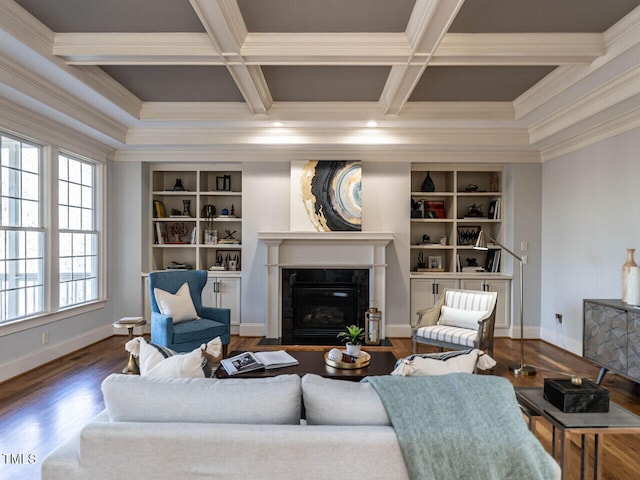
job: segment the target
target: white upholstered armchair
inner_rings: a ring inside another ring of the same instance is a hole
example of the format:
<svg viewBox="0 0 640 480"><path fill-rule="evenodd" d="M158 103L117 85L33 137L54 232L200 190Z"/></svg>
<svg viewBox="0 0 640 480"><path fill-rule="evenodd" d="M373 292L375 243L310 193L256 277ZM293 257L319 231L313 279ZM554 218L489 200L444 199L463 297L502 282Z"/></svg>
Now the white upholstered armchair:
<svg viewBox="0 0 640 480"><path fill-rule="evenodd" d="M417 353L417 343L433 345L443 349L462 350L470 348L475 348L486 351L489 355L493 357L493 345L497 292L489 292L468 290L448 289L444 293L433 307L418 311L418 319L412 326L413 352Z"/></svg>

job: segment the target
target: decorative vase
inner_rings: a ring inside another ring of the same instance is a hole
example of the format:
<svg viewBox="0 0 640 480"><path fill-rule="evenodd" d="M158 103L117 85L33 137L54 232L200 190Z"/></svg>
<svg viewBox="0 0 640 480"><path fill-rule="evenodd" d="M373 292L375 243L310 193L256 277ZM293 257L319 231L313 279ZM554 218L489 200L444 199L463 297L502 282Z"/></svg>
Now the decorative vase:
<svg viewBox="0 0 640 480"><path fill-rule="evenodd" d="M353 356L358 357L360 354L361 349L361 345L356 345L351 343L351 342L347 342L349 343L346 343L346 350L347 354Z"/></svg>
<svg viewBox="0 0 640 480"><path fill-rule="evenodd" d="M629 268L626 283L626 302L627 304L636 306L640 305L640 267L633 266Z"/></svg>
<svg viewBox="0 0 640 480"><path fill-rule="evenodd" d="M635 249L627 249L627 258L625 262L622 267L622 301L627 303L627 278L631 267L638 267L634 259L634 255Z"/></svg>
<svg viewBox="0 0 640 480"><path fill-rule="evenodd" d="M435 190L435 185L431 177L430 176L430 172L427 172L427 175L424 180L421 186L421 191L426 192L434 192Z"/></svg>

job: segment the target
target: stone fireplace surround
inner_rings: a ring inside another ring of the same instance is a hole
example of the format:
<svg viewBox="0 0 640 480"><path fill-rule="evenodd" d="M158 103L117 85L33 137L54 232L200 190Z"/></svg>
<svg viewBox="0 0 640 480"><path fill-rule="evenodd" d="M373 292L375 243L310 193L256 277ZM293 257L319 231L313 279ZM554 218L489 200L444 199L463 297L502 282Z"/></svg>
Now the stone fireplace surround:
<svg viewBox="0 0 640 480"><path fill-rule="evenodd" d="M386 246L395 239L392 232L258 232L258 238L266 247L266 290L267 296L266 301L267 309L266 314L265 337L269 339L279 339L282 333L281 290L282 268L369 268L369 301L382 311L381 338L386 338L385 330L386 264Z"/></svg>

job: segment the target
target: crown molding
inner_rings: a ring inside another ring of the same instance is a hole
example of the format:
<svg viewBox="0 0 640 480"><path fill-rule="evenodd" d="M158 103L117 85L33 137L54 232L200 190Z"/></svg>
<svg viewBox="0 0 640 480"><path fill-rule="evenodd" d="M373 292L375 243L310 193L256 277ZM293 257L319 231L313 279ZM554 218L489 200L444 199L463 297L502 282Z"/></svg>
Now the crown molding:
<svg viewBox="0 0 640 480"><path fill-rule="evenodd" d="M603 84L594 90L562 108L557 110L551 115L530 126L531 142L535 144L594 115L640 94L640 66L636 66L623 74Z"/></svg>
<svg viewBox="0 0 640 480"><path fill-rule="evenodd" d="M229 150L196 148L168 150L164 149L119 150L115 155L114 160L120 162L181 163L194 163L219 162L236 163L281 162L313 158L319 160L361 160L365 162L376 162L399 163L403 162L420 163L477 164L541 163L539 153L535 151L501 150L455 150L402 148L384 149L377 147L303 148L296 146L287 147L251 148Z"/></svg>
<svg viewBox="0 0 640 480"><path fill-rule="evenodd" d="M126 136L126 127L96 109L94 105L88 104L55 85L51 82L7 58L2 58L0 62L0 83L9 88L21 93L42 104L78 121L119 142L124 143Z"/></svg>
<svg viewBox="0 0 640 480"><path fill-rule="evenodd" d="M28 136L35 142L41 144L46 143L92 159L96 161L104 161L115 152L115 148L100 142L89 136L81 133L75 129L67 127L58 122L52 122L38 113L24 107L6 98L0 97L0 124L3 129L10 131L20 136Z"/></svg>
<svg viewBox="0 0 640 480"><path fill-rule="evenodd" d="M399 128L375 129L357 128L226 128L186 126L182 127L130 128L127 137L127 146L165 146L169 148L181 146L206 146L225 148L226 146L239 147L321 145L330 147L336 145L379 146L393 146L401 148L407 146L421 146L430 148L435 146L491 148L529 147L529 135L526 128L490 127L480 128L467 127Z"/></svg>
<svg viewBox="0 0 640 480"><path fill-rule="evenodd" d="M429 63L434 66L449 65L544 65L587 64L605 53L605 43L603 34L595 33L568 33L478 34L448 33L442 39Z"/></svg>
<svg viewBox="0 0 640 480"><path fill-rule="evenodd" d="M548 102L576 84L581 80L592 74L605 66L630 49L640 44L640 7L637 7L626 16L607 30L603 35L606 51L603 55L597 58L590 65L572 66L560 66L519 97L513 101L517 120L534 112Z"/></svg>
<svg viewBox="0 0 640 480"><path fill-rule="evenodd" d="M640 107L605 121L572 137L542 149L540 153L542 161L545 162L573 152L605 140L615 136L640 127Z"/></svg>
<svg viewBox="0 0 640 480"><path fill-rule="evenodd" d="M401 116L391 115L383 115L377 102L275 102L267 115L256 115L251 113L244 102L144 102L139 118L143 122L209 122L224 124L239 122L268 126L273 121L293 122L296 126L303 123L314 123L320 125L339 122L350 122L361 127L368 120L377 120L380 127L399 125L409 126L437 121L459 120L485 122L500 121L508 122L514 120L514 114L511 102L411 102L406 105Z"/></svg>
<svg viewBox="0 0 640 480"><path fill-rule="evenodd" d="M85 92L84 98L87 102L89 89L107 100L100 105L101 109L124 123L126 116L137 117L141 105L141 101L101 70L102 75L96 73L93 68L81 68L68 66L64 60L52 55L56 34L13 1L0 2L0 53L31 70L58 82L63 81L67 90L72 91L78 96L78 92Z"/></svg>

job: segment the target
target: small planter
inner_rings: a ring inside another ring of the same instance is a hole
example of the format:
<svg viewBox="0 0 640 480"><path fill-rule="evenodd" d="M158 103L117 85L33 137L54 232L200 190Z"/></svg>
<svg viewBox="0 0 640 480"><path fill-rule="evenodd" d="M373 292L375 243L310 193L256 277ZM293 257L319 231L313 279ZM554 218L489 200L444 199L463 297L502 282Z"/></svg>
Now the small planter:
<svg viewBox="0 0 640 480"><path fill-rule="evenodd" d="M360 355L361 349L361 345L356 345L350 342L349 342L347 343L346 344L346 351L348 355L354 356L356 357Z"/></svg>

